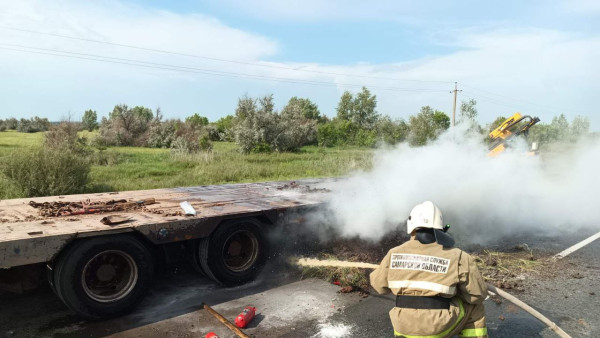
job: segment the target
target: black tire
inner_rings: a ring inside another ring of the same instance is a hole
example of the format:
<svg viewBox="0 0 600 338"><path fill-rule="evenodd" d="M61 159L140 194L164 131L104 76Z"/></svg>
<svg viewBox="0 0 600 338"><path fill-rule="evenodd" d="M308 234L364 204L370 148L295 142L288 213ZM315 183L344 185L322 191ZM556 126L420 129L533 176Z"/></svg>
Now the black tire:
<svg viewBox="0 0 600 338"><path fill-rule="evenodd" d="M198 246L199 248L200 242L204 239L200 239L198 240L194 240L190 242L192 243L190 246L187 253L188 257L190 257L190 265L191 263L193 269L198 273L203 276L207 276L206 272L203 270L198 251Z"/></svg>
<svg viewBox="0 0 600 338"><path fill-rule="evenodd" d="M268 259L269 251L268 242L264 234L262 223L254 219L228 220L219 225L211 236L200 241L198 247L199 261L205 274L212 279L227 286L239 285L253 280L260 272Z"/></svg>
<svg viewBox="0 0 600 338"><path fill-rule="evenodd" d="M46 277L49 285L54 294L55 294L58 296L54 283L53 270L48 266L45 267L46 273Z"/></svg>
<svg viewBox="0 0 600 338"><path fill-rule="evenodd" d="M154 270L153 256L145 245L133 236L125 234L124 235L106 236L80 240L61 253L56 262L53 272L54 289L59 297L69 308L85 318L94 320L115 317L130 312L144 297L153 276Z"/></svg>

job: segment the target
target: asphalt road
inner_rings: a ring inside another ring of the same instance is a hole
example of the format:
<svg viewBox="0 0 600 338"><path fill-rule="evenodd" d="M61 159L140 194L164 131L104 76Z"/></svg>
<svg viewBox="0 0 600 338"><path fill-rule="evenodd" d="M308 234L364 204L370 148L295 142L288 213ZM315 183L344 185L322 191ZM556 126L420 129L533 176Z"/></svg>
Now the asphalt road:
<svg viewBox="0 0 600 338"><path fill-rule="evenodd" d="M300 280L297 274L284 271L275 264L268 267L257 281L237 288L223 288L186 268L170 269L157 279L149 295L134 313L120 318L99 322L87 322L74 315L57 299L49 288L44 287L24 295L0 294L0 337L93 337L113 335L120 337L203 337L208 331L214 331L222 337L234 337L223 325L199 306L205 302L231 320L247 305L258 307L259 315L245 332L256 337L382 337L393 336L387 313L394 303L389 296L372 295L363 299L357 294L339 294L337 286L316 279ZM600 240L556 263L550 273L541 273L523 281L524 292L512 293L543 313L574 337L600 337ZM498 305L488 299L486 309L490 337L554 337L553 333L534 318L506 301ZM566 237L535 236L535 240L525 241L523 237L515 237L515 244L526 242L535 250L558 252L593 233L589 230Z"/></svg>

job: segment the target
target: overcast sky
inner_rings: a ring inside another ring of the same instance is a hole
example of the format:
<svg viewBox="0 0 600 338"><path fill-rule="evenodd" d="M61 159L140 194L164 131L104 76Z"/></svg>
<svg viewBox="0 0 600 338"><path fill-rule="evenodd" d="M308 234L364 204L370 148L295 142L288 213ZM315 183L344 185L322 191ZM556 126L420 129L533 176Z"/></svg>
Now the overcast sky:
<svg viewBox="0 0 600 338"><path fill-rule="evenodd" d="M293 96L307 97L317 103L322 113L333 117L338 99L344 90L357 91L363 84L378 96L378 112L398 118L407 118L425 104L451 114L453 81L459 82L459 101L474 98L478 101L481 123L489 122L499 115L507 116L517 111L538 116L547 123L558 113L589 116L594 130L600 130L600 117L596 96L600 91L600 1L505 1L494 4L483 1L446 2L423 0L416 1L226 0L191 1L74 1L0 0L0 118L42 115L56 121L70 114L78 119L87 108L105 116L118 103L161 108L165 117L182 118L197 112L214 120L234 111L237 98L245 94L255 96L273 93L279 109Z"/></svg>

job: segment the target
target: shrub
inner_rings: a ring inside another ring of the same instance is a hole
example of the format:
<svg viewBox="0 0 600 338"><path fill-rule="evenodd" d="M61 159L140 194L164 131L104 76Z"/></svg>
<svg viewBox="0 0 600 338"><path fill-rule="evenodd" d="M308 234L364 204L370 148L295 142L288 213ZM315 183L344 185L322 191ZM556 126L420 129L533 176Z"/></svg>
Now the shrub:
<svg viewBox="0 0 600 338"><path fill-rule="evenodd" d="M5 163L1 168L2 172L10 182L20 190L24 196L30 197L71 194L83 192L89 180L90 164L87 158L79 156L70 152L58 149L39 148L23 152L24 151L15 152L6 157Z"/></svg>
<svg viewBox="0 0 600 338"><path fill-rule="evenodd" d="M177 137L176 135L177 131L180 127L181 122L177 120L170 120L163 122L156 122L152 124L148 131L147 140L146 144L148 147L161 148L170 148L172 144Z"/></svg>
<svg viewBox="0 0 600 338"><path fill-rule="evenodd" d="M273 110L273 98L271 94L270 96L261 97L258 101L261 108L257 107L257 100L247 97L240 98L238 101L238 106L236 110L236 118L234 124L234 130L235 140L243 153L248 153L252 151L257 151L257 145L262 144L270 145L267 147L260 147L260 149L267 149L271 150L270 144L277 131L277 117Z"/></svg>
<svg viewBox="0 0 600 338"><path fill-rule="evenodd" d="M388 144L396 144L404 141L407 137L410 130L409 126L404 120L392 121L389 116L383 116L377 123L375 128L377 132L377 137L384 142Z"/></svg>
<svg viewBox="0 0 600 338"><path fill-rule="evenodd" d="M376 145L377 141L377 135L375 130L363 129L359 129L356 133L353 140L352 144L359 146L366 147L372 147Z"/></svg>
<svg viewBox="0 0 600 338"><path fill-rule="evenodd" d="M50 121L46 118L41 118L36 116L28 120L28 119L21 118L18 123L16 129L17 131L22 132L31 133L43 131L47 131L50 127Z"/></svg>
<svg viewBox="0 0 600 338"><path fill-rule="evenodd" d="M190 116L185 119L185 123L196 129L199 129L209 124L208 118L200 115L197 113L193 114L195 115Z"/></svg>
<svg viewBox="0 0 600 338"><path fill-rule="evenodd" d="M102 119L97 143L107 146L114 145L121 146L140 145L146 145L148 136L146 132L150 126L153 119L153 113L151 109L139 106L130 109L127 105L116 105L110 114L108 119L104 118Z"/></svg>
<svg viewBox="0 0 600 338"><path fill-rule="evenodd" d="M327 147L336 146L352 145L356 144L356 135L360 129L356 124L350 121L336 118L333 121L319 125L317 132L318 145Z"/></svg>
<svg viewBox="0 0 600 338"><path fill-rule="evenodd" d="M217 128L218 132L219 140L222 141L234 141L235 138L233 130L234 120L234 115L228 115L223 117L216 121L213 125Z"/></svg>
<svg viewBox="0 0 600 338"><path fill-rule="evenodd" d="M18 126L18 120L15 118L10 118L6 120L5 119L4 123L7 129L12 130L16 130Z"/></svg>
<svg viewBox="0 0 600 338"><path fill-rule="evenodd" d="M206 135L201 136L199 140L199 150L202 151L208 152L212 152L213 146L208 134L204 134Z"/></svg>
<svg viewBox="0 0 600 338"><path fill-rule="evenodd" d="M50 129L44 136L44 146L49 149L68 151L81 155L87 155L92 152L87 145L86 139L78 137L78 133L81 129L81 125L73 122L61 122L59 125L53 126Z"/></svg>
<svg viewBox="0 0 600 338"><path fill-rule="evenodd" d="M317 129L317 139L320 146L326 147L330 147L338 145L340 137L339 133L338 135L339 130L333 122L328 122L319 125Z"/></svg>
<svg viewBox="0 0 600 338"><path fill-rule="evenodd" d="M255 144L251 150L252 153L269 153L273 151L273 150L270 145L264 142L259 143Z"/></svg>
<svg viewBox="0 0 600 338"><path fill-rule="evenodd" d="M21 198L25 197L20 189L14 183L4 176L0 174L0 199L6 199Z"/></svg>
<svg viewBox="0 0 600 338"><path fill-rule="evenodd" d="M197 139L183 136L180 136L174 141L171 147L172 152L185 153L195 153L200 150L199 143Z"/></svg>
<svg viewBox="0 0 600 338"><path fill-rule="evenodd" d="M97 147L97 149L89 155L89 160L90 164L95 165L106 166L111 165L115 165L121 162L121 158L118 152L107 151L105 147Z"/></svg>
<svg viewBox="0 0 600 338"><path fill-rule="evenodd" d="M225 135L221 134L219 131L217 126L213 125L208 125L204 127L203 126L203 130L207 135L210 141L225 141L226 139Z"/></svg>
<svg viewBox="0 0 600 338"><path fill-rule="evenodd" d="M171 146L171 152L173 153L194 154L203 151L208 152L212 152L212 143L211 143L207 133L203 130L197 130L186 124L181 124L175 135L175 139Z"/></svg>
<svg viewBox="0 0 600 338"><path fill-rule="evenodd" d="M317 139L316 120L306 117L305 107L301 104L295 103L297 104L288 104L280 114L278 120L278 133L273 143L277 151L295 151L305 145L316 144Z"/></svg>
<svg viewBox="0 0 600 338"><path fill-rule="evenodd" d="M303 112L300 105L293 105L288 107L280 114L274 111L273 98L271 94L257 100L247 97L239 98L234 125L234 133L236 142L243 153L275 151L296 151L302 146L316 142L316 121L303 117Z"/></svg>
<svg viewBox="0 0 600 338"><path fill-rule="evenodd" d="M7 127L5 121L0 120L0 132L6 131Z"/></svg>

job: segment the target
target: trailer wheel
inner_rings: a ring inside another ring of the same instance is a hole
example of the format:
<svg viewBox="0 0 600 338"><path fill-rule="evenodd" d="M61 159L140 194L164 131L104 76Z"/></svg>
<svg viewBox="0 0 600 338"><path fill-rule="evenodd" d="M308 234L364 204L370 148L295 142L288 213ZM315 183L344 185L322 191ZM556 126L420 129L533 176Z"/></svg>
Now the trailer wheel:
<svg viewBox="0 0 600 338"><path fill-rule="evenodd" d="M54 277L53 270L49 267L51 266L46 266L45 268L46 276L48 283L50 287L54 294L58 295L54 283Z"/></svg>
<svg viewBox="0 0 600 338"><path fill-rule="evenodd" d="M203 270L202 265L200 261L200 256L198 250L198 248L202 239L197 239L190 242L192 243L190 252L188 252L188 257L190 257L190 262L192 266L193 269L201 275L206 277L207 273Z"/></svg>
<svg viewBox="0 0 600 338"><path fill-rule="evenodd" d="M154 269L152 256L147 247L133 236L129 235L116 235L82 240L74 244L59 256L53 271L54 287L59 298L72 310L89 319L102 319L121 315L130 311L142 300L152 279Z"/></svg>
<svg viewBox="0 0 600 338"><path fill-rule="evenodd" d="M208 277L220 283L230 286L242 284L252 280L258 275L266 262L269 254L268 242L263 233L262 224L254 219L229 220L221 224L211 236L200 241L198 246L199 260L203 270Z"/></svg>

